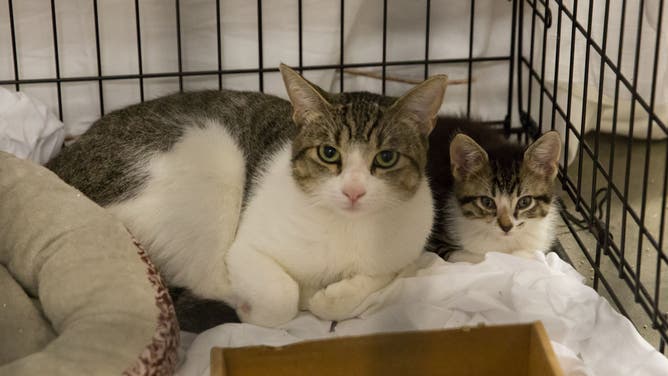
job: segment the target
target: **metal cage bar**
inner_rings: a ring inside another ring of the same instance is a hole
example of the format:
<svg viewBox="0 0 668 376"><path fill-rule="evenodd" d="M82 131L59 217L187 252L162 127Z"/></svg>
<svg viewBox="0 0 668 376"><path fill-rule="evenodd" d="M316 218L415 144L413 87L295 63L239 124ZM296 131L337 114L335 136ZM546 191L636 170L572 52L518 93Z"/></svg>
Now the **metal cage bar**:
<svg viewBox="0 0 668 376"><path fill-rule="evenodd" d="M221 23L220 0L216 0L216 32L217 54L218 81L218 87L221 91L223 87L222 78L222 48Z"/></svg>
<svg viewBox="0 0 668 376"><path fill-rule="evenodd" d="M607 38L610 7L609 0L605 0L605 7L602 42L603 51L606 52L608 38ZM600 141L599 135L601 122L602 106L597 106L597 113L595 131L594 155L599 155ZM605 73L605 65L602 59L599 66L599 79L597 103L602 103L604 87ZM595 168L593 167L590 203L590 207L594 208L597 204L596 200L598 196L597 191L597 175ZM603 243L597 242L595 254L595 266L600 267L602 259L602 246L607 243L607 238ZM594 276L593 287L597 291L599 281L598 276ZM609 229L609 223L605 225ZM589 15L591 18L591 10Z"/></svg>
<svg viewBox="0 0 668 376"><path fill-rule="evenodd" d="M302 0L298 0L298 69L300 74L304 73L303 72L303 17L303 7Z"/></svg>
<svg viewBox="0 0 668 376"><path fill-rule="evenodd" d="M58 80L61 76L60 71L60 61L58 43L57 24L56 7L55 0L51 0L50 6L51 6L52 30L54 53L55 73ZM63 121L62 91L61 82L57 82L56 84L58 103L58 115L60 120Z"/></svg>
<svg viewBox="0 0 668 376"><path fill-rule="evenodd" d="M102 77L102 68L101 55L100 42L99 23L98 0L93 0L94 22L95 33L96 53L96 60L98 77ZM104 109L103 88L103 84L101 78L98 81L99 102L100 108L100 115L105 113Z"/></svg>
<svg viewBox="0 0 668 376"><path fill-rule="evenodd" d="M344 31L345 11L344 4L345 4L344 0L340 0L340 23L339 28L340 26L339 37L339 62L340 66L344 66ZM343 69L339 69L339 88L340 92L344 92L344 74Z"/></svg>
<svg viewBox="0 0 668 376"><path fill-rule="evenodd" d="M383 95L386 94L386 78L387 74L386 70L387 66L387 6L387 0L383 0L383 14L382 21L383 19L382 30L382 64L381 62L382 70L382 87L381 91Z"/></svg>
<svg viewBox="0 0 668 376"><path fill-rule="evenodd" d="M52 78L20 79L0 80L0 85L12 85L19 84L23 85L32 84L67 82L95 82L99 81L155 78L199 76L209 76L243 74L262 73L279 72L278 67L264 68L261 69L255 68L225 69L220 70L206 70L174 72L109 75L97 76L81 76ZM384 67L397 66L448 64L455 64L468 63L469 58L453 58L449 59L411 60L389 61L381 61L358 63L333 64L303 65L302 70L324 70L352 68ZM498 56L472 57L471 62L509 61L509 56Z"/></svg>
<svg viewBox="0 0 668 376"><path fill-rule="evenodd" d="M651 150L652 120L648 119L648 132L645 145L646 151L643 178L643 186L641 202L641 219L645 220L647 204L647 198L648 178L650 167ZM652 77L656 78L658 73L659 51L662 31L663 11L664 0L660 0L658 6L658 14L656 35L654 47L654 53L652 65ZM660 285L661 281L660 277L661 273L661 260L657 252L654 302L653 311L651 314L653 327L657 328L661 325L658 319L661 315L659 312L659 303L661 286ZM656 79L652 80L650 98L650 112L654 112L654 108L656 96ZM638 240L638 248L637 252L640 256L643 246L643 241L644 237L640 236ZM659 238L659 249L662 249L663 226L661 224ZM664 195L663 200L664 204L661 208L665 208L665 185L664 188ZM660 347L665 347L665 341L661 340ZM665 209L662 212L662 220L665 215ZM639 283L638 279L635 281ZM639 272L637 277L639 278Z"/></svg>
<svg viewBox="0 0 668 376"><path fill-rule="evenodd" d="M259 91L264 92L264 76L263 53L263 42L262 35L263 37L262 22L262 0L258 0L257 5L257 17L258 39L258 70L257 70L259 82Z"/></svg>
<svg viewBox="0 0 668 376"><path fill-rule="evenodd" d="M425 47L424 60L429 62L429 49L430 37L431 15L431 0L427 0L426 3L425 29ZM425 62L424 67L424 79L427 79L429 75L429 64Z"/></svg>
<svg viewBox="0 0 668 376"><path fill-rule="evenodd" d="M470 118L471 113L471 103L472 81L472 65L474 38L474 29L475 21L474 23L475 15L475 0L470 0L470 18L469 35L468 62L467 66L468 70L467 73L467 77L469 84L467 87L467 102L466 114L467 118Z"/></svg>
<svg viewBox="0 0 668 376"><path fill-rule="evenodd" d="M16 81L15 84L15 89L20 91L18 61L16 41L16 31L14 17L13 4L13 0L8 0L8 7L10 23L11 42L12 48L12 55L14 76Z"/></svg>
<svg viewBox="0 0 668 376"><path fill-rule="evenodd" d="M145 100L144 89L144 76L143 72L142 51L141 36L140 17L139 0L135 0L135 9L136 31L137 49L138 71L138 75L135 77L139 79L140 100L143 102ZM130 78L136 78L134 77L127 77Z"/></svg>
<svg viewBox="0 0 668 376"><path fill-rule="evenodd" d="M182 52L181 29L181 15L180 2L179 0L175 0L176 16L176 30L177 46L178 72L181 73L183 72L182 63ZM181 74L178 76L179 86L179 91L183 93L183 77Z"/></svg>

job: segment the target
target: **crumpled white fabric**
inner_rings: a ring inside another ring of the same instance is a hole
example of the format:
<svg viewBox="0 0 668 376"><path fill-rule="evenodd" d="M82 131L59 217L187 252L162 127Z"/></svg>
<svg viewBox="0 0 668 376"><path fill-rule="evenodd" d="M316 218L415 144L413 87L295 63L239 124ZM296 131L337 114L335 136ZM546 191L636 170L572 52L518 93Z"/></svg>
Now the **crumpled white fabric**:
<svg viewBox="0 0 668 376"><path fill-rule="evenodd" d="M536 252L536 260L531 260L498 253L489 253L484 262L474 265L466 263L448 263L432 254L424 254L416 264L417 268L407 271L385 288L369 296L359 309L361 317L338 323L334 332L330 333L330 322L321 320L308 313L302 313L292 321L275 330L247 324L226 324L210 329L196 337L189 348L177 375L209 375L210 348L214 346L225 347L237 347L255 345L279 346L304 340L395 331L422 330L476 325L482 323L489 325L542 321L566 375L668 375L668 360L643 339L628 320L613 309L604 298L582 283L583 278L570 266L553 253L546 255Z"/></svg>
<svg viewBox="0 0 668 376"><path fill-rule="evenodd" d="M43 165L60 151L65 134L63 123L40 101L22 92L13 92L0 87L0 150L13 154L21 159L28 159Z"/></svg>

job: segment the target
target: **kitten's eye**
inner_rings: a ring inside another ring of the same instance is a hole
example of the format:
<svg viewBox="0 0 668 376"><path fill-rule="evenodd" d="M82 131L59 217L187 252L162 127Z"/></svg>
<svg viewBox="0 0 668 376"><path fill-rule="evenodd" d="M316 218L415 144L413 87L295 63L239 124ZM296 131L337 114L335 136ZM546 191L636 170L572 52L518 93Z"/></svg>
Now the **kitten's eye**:
<svg viewBox="0 0 668 376"><path fill-rule="evenodd" d="M494 201L491 197L483 196L484 197L480 197L480 203L484 208L492 210L496 208L495 202Z"/></svg>
<svg viewBox="0 0 668 376"><path fill-rule="evenodd" d="M339 151L335 148L329 145L320 145L318 148L318 156L326 163L335 163L340 161L341 157Z"/></svg>
<svg viewBox="0 0 668 376"><path fill-rule="evenodd" d="M382 168L389 168L395 165L399 158L399 153L395 151L389 150L384 150L379 152L376 156L374 161L376 165Z"/></svg>
<svg viewBox="0 0 668 376"><path fill-rule="evenodd" d="M532 203L533 200L531 196L522 196L518 201L516 205L516 208L520 210L528 208Z"/></svg>

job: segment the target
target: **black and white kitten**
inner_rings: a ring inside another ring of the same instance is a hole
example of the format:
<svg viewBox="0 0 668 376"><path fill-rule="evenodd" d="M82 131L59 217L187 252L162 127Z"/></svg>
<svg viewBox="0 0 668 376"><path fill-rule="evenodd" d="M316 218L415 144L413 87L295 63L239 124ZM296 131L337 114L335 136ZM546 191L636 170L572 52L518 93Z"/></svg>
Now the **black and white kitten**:
<svg viewBox="0 0 668 376"><path fill-rule="evenodd" d="M430 137L429 159L427 167L436 204L436 218L428 249L447 257L449 261L480 262L487 252L501 252L530 257L536 251L547 252L555 239L554 225L558 210L553 185L557 172L561 146L561 141L557 132L551 131L544 134L532 144L527 147L508 141L501 133L481 123L453 117L440 117Z"/></svg>

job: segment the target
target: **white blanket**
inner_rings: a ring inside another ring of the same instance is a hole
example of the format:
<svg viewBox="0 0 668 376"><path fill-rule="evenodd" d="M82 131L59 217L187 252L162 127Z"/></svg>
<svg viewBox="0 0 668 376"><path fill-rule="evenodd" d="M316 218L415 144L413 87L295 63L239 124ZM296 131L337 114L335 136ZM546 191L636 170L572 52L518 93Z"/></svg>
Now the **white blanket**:
<svg viewBox="0 0 668 376"><path fill-rule="evenodd" d="M304 340L394 331L422 330L476 325L482 323L490 325L542 321L566 375L668 375L668 360L642 338L627 319L614 311L607 301L582 283L582 277L570 266L553 253L545 256L537 252L535 261L503 254L490 253L484 262L474 265L463 263L448 263L431 254L425 254L417 263L418 268L406 272L386 288L369 296L359 309L361 317L338 323L334 332L330 332L331 323L317 319L311 314L304 313L276 330L245 324L224 324L196 336L177 375L209 375L209 349L214 346L237 347L261 344L279 346Z"/></svg>
<svg viewBox="0 0 668 376"><path fill-rule="evenodd" d="M23 159L28 159L40 164L45 163L59 152L65 135L63 123L39 100L21 92L13 92L0 87L0 151L5 151Z"/></svg>

